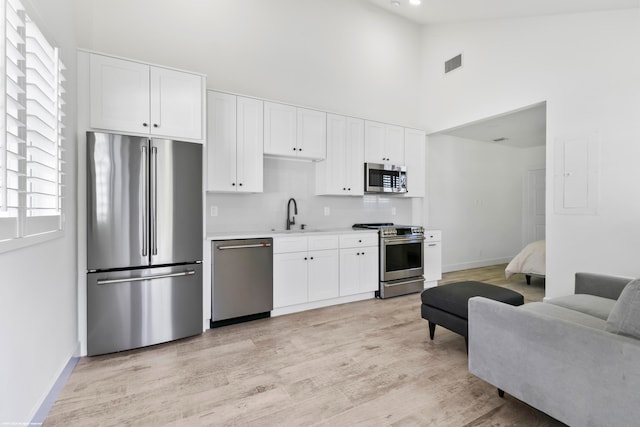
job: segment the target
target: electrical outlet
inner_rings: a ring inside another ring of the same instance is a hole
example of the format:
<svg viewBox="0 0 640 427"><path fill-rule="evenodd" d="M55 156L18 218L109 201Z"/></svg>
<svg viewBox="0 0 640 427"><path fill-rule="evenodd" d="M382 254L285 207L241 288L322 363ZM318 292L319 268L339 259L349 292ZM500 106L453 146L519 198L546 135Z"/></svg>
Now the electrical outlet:
<svg viewBox="0 0 640 427"><path fill-rule="evenodd" d="M217 217L218 215L218 207L216 206L211 206L211 216L213 217Z"/></svg>
<svg viewBox="0 0 640 427"><path fill-rule="evenodd" d="M330 207L326 206L325 208L324 206L324 216L329 216L330 214Z"/></svg>
<svg viewBox="0 0 640 427"><path fill-rule="evenodd" d="M391 215L394 215L395 217L396 213L396 207L392 207L391 210Z"/></svg>

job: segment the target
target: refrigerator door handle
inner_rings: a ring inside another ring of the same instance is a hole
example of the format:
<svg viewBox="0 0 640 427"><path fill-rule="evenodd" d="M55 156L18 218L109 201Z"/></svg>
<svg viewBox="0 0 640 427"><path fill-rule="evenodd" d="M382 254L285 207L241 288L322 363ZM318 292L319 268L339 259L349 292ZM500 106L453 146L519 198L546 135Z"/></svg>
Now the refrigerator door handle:
<svg viewBox="0 0 640 427"><path fill-rule="evenodd" d="M96 285L102 285L122 283L133 282L166 278L178 277L185 276L190 276L195 274L195 270L185 270L187 271L176 273L166 274L150 276L139 277L118 279L114 279L98 280Z"/></svg>
<svg viewBox="0 0 640 427"><path fill-rule="evenodd" d="M148 256L148 232L149 228L148 205L148 173L147 169L148 163L147 146L141 146L142 155L141 168L142 169L141 174L142 175L144 192L143 191L142 210L142 256Z"/></svg>
<svg viewBox="0 0 640 427"><path fill-rule="evenodd" d="M157 244L157 200L158 202L157 193L157 147L151 147L151 151L152 163L151 167L152 183L151 193L152 197L151 208L151 235L152 255L158 255Z"/></svg>

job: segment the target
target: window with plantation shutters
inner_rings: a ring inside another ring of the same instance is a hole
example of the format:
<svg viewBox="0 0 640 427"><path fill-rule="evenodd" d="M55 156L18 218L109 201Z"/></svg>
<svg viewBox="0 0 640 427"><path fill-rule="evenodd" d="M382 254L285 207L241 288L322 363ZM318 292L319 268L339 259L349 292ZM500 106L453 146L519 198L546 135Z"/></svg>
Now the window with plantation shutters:
<svg viewBox="0 0 640 427"><path fill-rule="evenodd" d="M35 23L30 18L19 0L3 0L3 11L2 28L5 38L2 66L4 73L1 85L4 89L3 101L0 107L4 126L0 133L0 243L55 233L62 230L63 153L63 123L64 67L59 57L58 49L50 43Z"/></svg>

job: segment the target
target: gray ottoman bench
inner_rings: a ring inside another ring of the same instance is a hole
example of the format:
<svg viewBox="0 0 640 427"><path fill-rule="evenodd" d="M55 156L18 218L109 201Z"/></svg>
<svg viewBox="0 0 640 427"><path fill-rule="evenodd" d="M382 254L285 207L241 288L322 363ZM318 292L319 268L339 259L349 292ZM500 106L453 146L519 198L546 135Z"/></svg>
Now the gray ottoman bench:
<svg viewBox="0 0 640 427"><path fill-rule="evenodd" d="M470 297L480 296L512 305L517 306L524 304L524 299L522 295L512 290L498 286L475 281L465 281L435 287L424 290L421 295L422 304L421 309L422 318L428 320L430 339L433 341L436 325L439 325L463 336L468 350L468 301Z"/></svg>

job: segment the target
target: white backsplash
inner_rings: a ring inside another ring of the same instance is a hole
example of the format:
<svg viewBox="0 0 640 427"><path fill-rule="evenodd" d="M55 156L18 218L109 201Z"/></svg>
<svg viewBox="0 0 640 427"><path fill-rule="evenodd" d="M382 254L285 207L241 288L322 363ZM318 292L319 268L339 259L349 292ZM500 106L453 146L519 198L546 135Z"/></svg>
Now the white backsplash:
<svg viewBox="0 0 640 427"><path fill-rule="evenodd" d="M301 224L306 224L309 229L343 227L348 227L359 222L391 222L399 224L413 224L421 221L411 220L415 215L412 199L396 196L373 195L357 196L316 196L314 191L315 183L315 165L311 162L269 158L264 160L264 192L255 194L217 193L207 193L206 204L206 221L208 233L235 231L254 231L278 229L284 229L286 225L286 215L287 201L292 197L297 201L298 213L295 219L296 223L291 229L299 229ZM325 208L329 208L329 216L324 215ZM217 216L211 216L212 210L217 210Z"/></svg>

